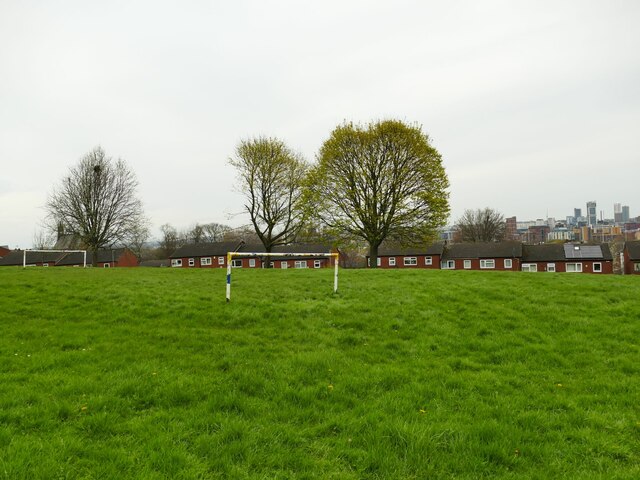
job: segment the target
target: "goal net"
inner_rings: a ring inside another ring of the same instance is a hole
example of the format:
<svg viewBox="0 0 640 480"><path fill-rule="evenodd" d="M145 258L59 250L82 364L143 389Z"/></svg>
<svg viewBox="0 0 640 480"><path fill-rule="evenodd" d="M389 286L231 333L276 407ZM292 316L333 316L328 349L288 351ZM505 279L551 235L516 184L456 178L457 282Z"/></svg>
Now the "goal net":
<svg viewBox="0 0 640 480"><path fill-rule="evenodd" d="M233 257L251 258L260 257L275 257L279 258L298 257L316 258L321 257L330 258L334 258L334 286L333 290L336 294L338 290L338 275L339 253L284 253L280 252L276 253L252 252L227 252L227 266L226 289L226 301L230 303L231 289L231 277Z"/></svg>
<svg viewBox="0 0 640 480"><path fill-rule="evenodd" d="M23 252L23 268L26 268L27 264L27 253L51 253L53 254L58 253L83 253L83 267L86 268L87 252L86 250L65 250L43 249L25 249ZM43 265L48 262L42 261ZM50 262L55 264L55 261Z"/></svg>

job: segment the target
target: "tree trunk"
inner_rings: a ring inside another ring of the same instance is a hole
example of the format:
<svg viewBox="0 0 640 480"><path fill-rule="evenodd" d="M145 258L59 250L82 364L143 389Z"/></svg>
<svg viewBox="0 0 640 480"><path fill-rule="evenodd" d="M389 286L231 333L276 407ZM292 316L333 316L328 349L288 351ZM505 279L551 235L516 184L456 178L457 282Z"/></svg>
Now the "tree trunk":
<svg viewBox="0 0 640 480"><path fill-rule="evenodd" d="M377 268L378 251L379 245L370 244L369 251L369 268Z"/></svg>
<svg viewBox="0 0 640 480"><path fill-rule="evenodd" d="M92 265L93 267L97 267L98 265L98 250L99 249L96 248L92 249Z"/></svg>
<svg viewBox="0 0 640 480"><path fill-rule="evenodd" d="M272 268L271 264L272 260L271 261L272 257L268 256L264 256L266 257L262 257L263 264L263 268ZM272 251L272 246L265 246L265 253L271 253Z"/></svg>

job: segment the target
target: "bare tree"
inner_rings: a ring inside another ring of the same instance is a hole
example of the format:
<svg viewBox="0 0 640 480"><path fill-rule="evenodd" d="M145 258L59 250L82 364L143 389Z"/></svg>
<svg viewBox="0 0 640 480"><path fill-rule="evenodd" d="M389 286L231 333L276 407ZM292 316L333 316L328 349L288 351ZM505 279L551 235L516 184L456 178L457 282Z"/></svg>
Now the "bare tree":
<svg viewBox="0 0 640 480"><path fill-rule="evenodd" d="M304 213L301 200L303 183L308 167L301 157L288 148L283 142L276 138L260 138L241 141L236 149L236 155L229 163L237 169L240 180L240 188L245 197L245 210L249 215L255 231L267 252L271 252L275 246L288 244L294 241L304 222Z"/></svg>
<svg viewBox="0 0 640 480"><path fill-rule="evenodd" d="M140 223L134 226L129 232L124 240L124 244L135 254L138 259L142 258L143 250L150 236L150 221L146 218L142 218Z"/></svg>
<svg viewBox="0 0 640 480"><path fill-rule="evenodd" d="M204 241L212 243L213 242L222 242L226 233L231 231L232 229L230 226L213 222L215 223L202 224L203 235Z"/></svg>
<svg viewBox="0 0 640 480"><path fill-rule="evenodd" d="M102 147L96 147L84 156L75 167L70 168L68 175L49 197L47 204L48 218L55 223L62 222L65 232L76 235L85 246L93 252L93 264L97 266L97 251L101 248L124 242L133 229L144 220L142 204L136 195L137 181L135 175L122 159L115 161L107 157Z"/></svg>
<svg viewBox="0 0 640 480"><path fill-rule="evenodd" d="M55 235L49 231L45 230L40 230L35 232L33 238L33 248L43 250L52 249L56 242L55 239Z"/></svg>
<svg viewBox="0 0 640 480"><path fill-rule="evenodd" d="M308 178L308 208L317 214L319 219L336 235L366 240L369 247L370 264L372 268L376 267L379 246L386 239L399 241L405 244L415 244L427 242L436 235L437 228L445 224L449 209L447 189L449 185L439 152L430 145L428 136L422 132L420 127L406 125L399 121L390 120L370 124L366 127L346 123L336 128L319 152L319 162Z"/></svg>
<svg viewBox="0 0 640 480"><path fill-rule="evenodd" d="M175 227L167 223L168 224L163 224L160 228L162 236L160 240L159 253L161 258L168 258L180 245L179 235Z"/></svg>
<svg viewBox="0 0 640 480"><path fill-rule="evenodd" d="M495 242L504 240L506 229L506 223L502 214L490 208L486 207L482 209L475 210L467 209L458 221L456 225L460 239L464 242Z"/></svg>

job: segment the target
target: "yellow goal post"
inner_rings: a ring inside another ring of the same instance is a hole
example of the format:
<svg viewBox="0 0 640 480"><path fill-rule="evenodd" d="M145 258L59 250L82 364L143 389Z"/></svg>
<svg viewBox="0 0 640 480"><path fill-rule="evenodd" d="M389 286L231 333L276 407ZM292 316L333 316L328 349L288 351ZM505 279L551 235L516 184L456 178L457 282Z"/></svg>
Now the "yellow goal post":
<svg viewBox="0 0 640 480"><path fill-rule="evenodd" d="M227 266L226 289L226 301L230 303L231 289L231 283L232 261L234 256L246 258L247 257L326 257L334 259L334 293L337 293L338 289L338 275L339 253L335 252L329 253L282 253L246 252L227 252Z"/></svg>

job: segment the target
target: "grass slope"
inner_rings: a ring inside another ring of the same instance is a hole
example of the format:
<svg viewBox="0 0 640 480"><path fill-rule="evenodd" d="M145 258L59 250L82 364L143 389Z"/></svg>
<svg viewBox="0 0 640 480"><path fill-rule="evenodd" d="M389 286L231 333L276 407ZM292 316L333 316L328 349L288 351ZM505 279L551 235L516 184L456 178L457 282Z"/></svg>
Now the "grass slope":
<svg viewBox="0 0 640 480"><path fill-rule="evenodd" d="M224 272L220 270L5 268L0 270L0 478L147 478L640 478L639 347L640 329L639 278L613 276L479 272L405 271L341 271L340 294L332 296L332 271L234 271L233 302L224 304Z"/></svg>

